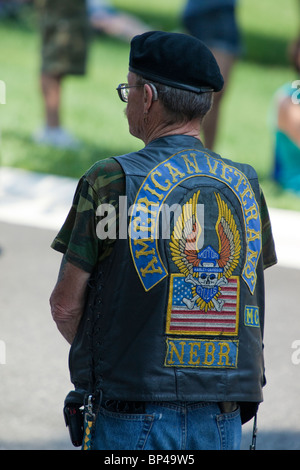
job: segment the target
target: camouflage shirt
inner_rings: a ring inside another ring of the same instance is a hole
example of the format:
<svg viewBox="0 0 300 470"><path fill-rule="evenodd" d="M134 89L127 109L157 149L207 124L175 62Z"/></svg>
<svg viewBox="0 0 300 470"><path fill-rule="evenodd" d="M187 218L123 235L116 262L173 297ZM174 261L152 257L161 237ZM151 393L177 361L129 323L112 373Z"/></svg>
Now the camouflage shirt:
<svg viewBox="0 0 300 470"><path fill-rule="evenodd" d="M101 204L108 204L114 207L116 216L115 223L115 232L118 233L118 227L119 197L125 195L125 176L121 167L115 159L110 158L100 161L93 165L79 181L70 211L63 226L51 245L54 249L65 254L66 260L77 267L91 273L97 264L111 253L116 238L100 239L97 235L97 225L99 221L97 210ZM277 262L267 205L262 190L261 192L261 212L263 259L265 268L271 266Z"/></svg>
<svg viewBox="0 0 300 470"><path fill-rule="evenodd" d="M99 219L97 216L97 209L102 204L109 204L115 207L116 213L118 217L119 197L125 194L125 180L123 170L117 161L112 158L109 158L98 162L90 168L80 180L75 193L72 206L65 222L51 246L56 250L65 254L66 260L78 267L88 272L92 272L93 268L103 259L110 254L113 245L115 240L108 238L103 240L98 238L96 230ZM118 224L118 218L115 223Z"/></svg>

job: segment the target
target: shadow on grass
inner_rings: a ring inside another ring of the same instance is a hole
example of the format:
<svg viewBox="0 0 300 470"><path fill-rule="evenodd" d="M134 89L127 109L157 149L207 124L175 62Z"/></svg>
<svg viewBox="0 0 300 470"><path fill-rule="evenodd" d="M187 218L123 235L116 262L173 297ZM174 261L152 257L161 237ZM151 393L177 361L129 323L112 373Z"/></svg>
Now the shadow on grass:
<svg viewBox="0 0 300 470"><path fill-rule="evenodd" d="M37 9L30 5L25 4L18 6L11 6L7 9L2 12L0 19L1 25L17 32L21 31L27 33L37 32L38 22Z"/></svg>
<svg viewBox="0 0 300 470"><path fill-rule="evenodd" d="M250 62L267 66L275 66L286 67L290 66L288 55L288 51L289 41L281 37L261 34L250 31L243 34L243 43L245 51L242 59L247 62Z"/></svg>
<svg viewBox="0 0 300 470"><path fill-rule="evenodd" d="M98 161L112 156L130 152L133 150L124 148L121 152L115 151L110 147L103 147L84 140L78 150L66 150L35 144L29 135L25 132L7 130L3 132L3 140L1 156L1 166L16 167L31 171L75 178L80 178L92 165Z"/></svg>

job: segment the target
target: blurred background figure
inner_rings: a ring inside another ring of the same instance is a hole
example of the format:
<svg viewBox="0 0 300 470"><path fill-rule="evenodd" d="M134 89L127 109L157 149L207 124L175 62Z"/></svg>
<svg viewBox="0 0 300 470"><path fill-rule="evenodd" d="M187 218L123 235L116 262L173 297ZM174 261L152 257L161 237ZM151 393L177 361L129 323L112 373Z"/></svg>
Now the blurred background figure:
<svg viewBox="0 0 300 470"><path fill-rule="evenodd" d="M90 29L128 41L134 36L144 32L150 28L133 16L120 12L112 6L108 0L35 0L39 12L41 36L41 87L44 106L45 122L44 126L33 136L36 143L67 149L77 149L80 145L79 141L62 126L61 107L62 84L65 77L72 75L85 76L89 42Z"/></svg>
<svg viewBox="0 0 300 470"><path fill-rule="evenodd" d="M129 41L136 35L141 34L151 29L148 25L144 23L139 19L132 15L120 11L113 6L109 0L87 0L87 4L89 20L92 28L98 32L112 36L122 40Z"/></svg>
<svg viewBox="0 0 300 470"><path fill-rule="evenodd" d="M21 6L27 3L31 3L31 0L0 0L0 19L3 18L13 18L17 16L18 16L19 10Z"/></svg>
<svg viewBox="0 0 300 470"><path fill-rule="evenodd" d="M292 191L300 196L300 100L300 82L299 78L300 72L300 38L297 38L289 48L289 54L290 60L297 74L298 79L281 87L275 95L274 126L274 165L273 176L276 182L284 189Z"/></svg>
<svg viewBox="0 0 300 470"><path fill-rule="evenodd" d="M237 0L188 0L182 13L182 18L183 24L188 33L203 41L212 51L217 61L224 79L225 85L222 91L215 94L214 103L212 109L206 118L203 126L204 134L204 143L207 148L213 149L216 141L217 134L221 100L226 89L231 71L235 61L241 52L241 47L240 34L236 18L236 8Z"/></svg>
<svg viewBox="0 0 300 470"><path fill-rule="evenodd" d="M63 79L69 75L76 75L81 76L85 74L88 48L88 21L85 0L35 0L38 10L40 23L41 39L41 73L40 78L45 117L45 124L34 137L35 142L61 148L77 148L80 143L61 126L61 91Z"/></svg>

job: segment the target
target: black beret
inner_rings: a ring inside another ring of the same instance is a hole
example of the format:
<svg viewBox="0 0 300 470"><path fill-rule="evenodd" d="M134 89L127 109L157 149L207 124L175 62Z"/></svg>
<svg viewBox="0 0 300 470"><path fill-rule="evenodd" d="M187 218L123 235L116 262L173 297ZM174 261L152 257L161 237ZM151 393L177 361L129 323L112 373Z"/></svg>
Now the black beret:
<svg viewBox="0 0 300 470"><path fill-rule="evenodd" d="M173 87L191 91L197 93L205 92L209 90L217 92L223 88L224 81L217 63L212 53L204 43L195 37L180 33L173 33L157 31L151 31L134 37L131 42L131 47L129 61L129 70L147 79Z"/></svg>

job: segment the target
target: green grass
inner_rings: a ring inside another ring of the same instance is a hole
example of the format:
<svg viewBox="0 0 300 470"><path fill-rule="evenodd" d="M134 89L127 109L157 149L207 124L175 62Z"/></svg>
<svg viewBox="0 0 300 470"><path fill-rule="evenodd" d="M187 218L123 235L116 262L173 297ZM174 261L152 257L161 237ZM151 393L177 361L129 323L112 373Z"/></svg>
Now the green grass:
<svg viewBox="0 0 300 470"><path fill-rule="evenodd" d="M0 25L0 79L7 83L6 105L0 105L1 153L2 166L11 166L79 178L96 160L128 152L140 148L143 144L129 134L123 106L115 90L118 83L126 80L129 48L128 44L103 36L95 36L90 47L87 76L80 78L71 77L65 80L63 91L63 121L65 126L83 141L84 147L78 152L55 150L34 145L30 136L42 125L43 112L39 86L39 56L40 40L35 15L28 9L19 20L5 20ZM296 210L300 210L300 198L282 191L269 178L272 165L272 134L270 124L272 97L279 86L286 82L297 78L287 60L286 50L289 43L297 34L299 17L296 0L240 0L238 13L244 40L245 52L234 68L230 83L222 108L222 114L216 150L227 158L252 164L258 171L269 206ZM181 31L180 13L186 0L121 0L114 0L115 5L138 16L157 29Z"/></svg>

